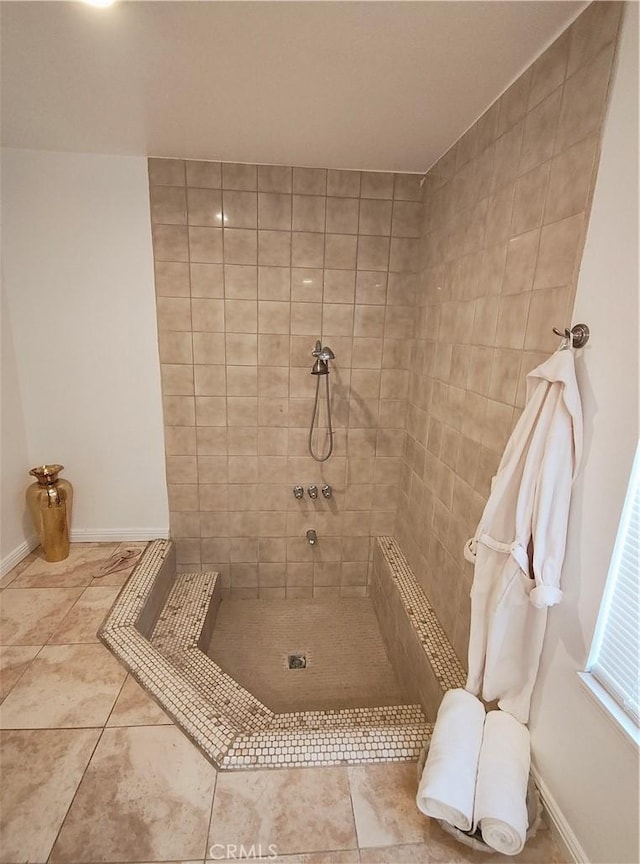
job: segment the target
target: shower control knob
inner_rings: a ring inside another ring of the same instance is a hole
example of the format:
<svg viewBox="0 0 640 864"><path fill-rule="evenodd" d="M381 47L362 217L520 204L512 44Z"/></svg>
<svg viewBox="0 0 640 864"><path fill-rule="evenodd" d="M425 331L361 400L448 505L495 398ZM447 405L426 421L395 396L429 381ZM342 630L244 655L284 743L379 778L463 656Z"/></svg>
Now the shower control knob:
<svg viewBox="0 0 640 864"><path fill-rule="evenodd" d="M301 485L297 485L293 487L293 493L296 499L302 499L304 494L304 490L302 486Z"/></svg>
<svg viewBox="0 0 640 864"><path fill-rule="evenodd" d="M317 499L318 495L318 489L316 485L310 485L307 490L308 494L311 499Z"/></svg>
<svg viewBox="0 0 640 864"><path fill-rule="evenodd" d="M323 486L321 490L322 494L325 499L331 499L332 497L333 491L331 486L327 484Z"/></svg>

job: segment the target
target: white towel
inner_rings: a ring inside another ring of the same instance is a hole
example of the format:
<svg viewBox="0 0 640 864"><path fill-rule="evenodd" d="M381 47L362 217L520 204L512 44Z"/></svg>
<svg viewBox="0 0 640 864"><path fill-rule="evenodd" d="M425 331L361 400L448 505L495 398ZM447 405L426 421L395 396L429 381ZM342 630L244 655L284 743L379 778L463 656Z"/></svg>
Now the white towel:
<svg viewBox="0 0 640 864"><path fill-rule="evenodd" d="M425 814L448 822L464 831L469 831L472 826L476 780L485 714L484 706L474 695L462 689L454 689L446 693L439 708L426 762L417 792L417 806Z"/></svg>
<svg viewBox="0 0 640 864"><path fill-rule="evenodd" d="M526 800L530 761L530 742L528 729L509 714L498 710L487 713L479 762L475 801L474 826L479 826L484 842L504 855L517 855L525 845L528 820Z"/></svg>

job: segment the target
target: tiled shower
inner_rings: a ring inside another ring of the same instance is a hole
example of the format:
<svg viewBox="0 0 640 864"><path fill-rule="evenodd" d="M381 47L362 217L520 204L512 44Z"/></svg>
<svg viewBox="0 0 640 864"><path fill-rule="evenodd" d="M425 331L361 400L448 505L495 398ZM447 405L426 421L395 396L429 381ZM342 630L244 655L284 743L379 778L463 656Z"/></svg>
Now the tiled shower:
<svg viewBox="0 0 640 864"><path fill-rule="evenodd" d="M180 569L218 570L231 596L268 598L333 596L356 597L365 595L373 536L393 533L403 453L422 210L420 176L412 175L152 159L149 166L171 524ZM315 462L306 450L316 379L311 373L312 348L319 337L334 350L330 380L335 443L332 457L324 463ZM332 499L294 498L293 486L332 485ZM304 536L309 528L317 531L318 543L312 547Z"/></svg>
<svg viewBox="0 0 640 864"><path fill-rule="evenodd" d="M151 158L149 170L171 524L180 570L219 570L228 596L270 599L367 595L375 536L395 535L460 659L466 656L471 568L462 557L463 543L474 532L502 451L525 401L525 374L560 344L551 328L569 325L591 199L620 11L618 4L592 4L423 177L415 175ZM336 353L330 377L336 433L334 455L322 465L307 455L307 440L315 387L311 351L318 337ZM292 486L329 483L335 492L332 500L295 499ZM312 548L304 536L312 528L320 540Z"/></svg>

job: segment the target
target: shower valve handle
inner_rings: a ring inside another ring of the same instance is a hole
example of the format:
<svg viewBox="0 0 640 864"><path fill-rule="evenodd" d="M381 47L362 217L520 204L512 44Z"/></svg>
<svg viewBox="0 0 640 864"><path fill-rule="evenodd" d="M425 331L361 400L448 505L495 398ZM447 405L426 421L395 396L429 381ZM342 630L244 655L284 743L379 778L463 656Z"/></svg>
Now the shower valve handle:
<svg viewBox="0 0 640 864"><path fill-rule="evenodd" d="M307 490L308 494L311 499L317 499L318 495L318 489L316 485L310 485Z"/></svg>
<svg viewBox="0 0 640 864"><path fill-rule="evenodd" d="M331 499L333 494L333 491L331 486L327 484L323 486L321 490L322 494L325 499Z"/></svg>
<svg viewBox="0 0 640 864"><path fill-rule="evenodd" d="M304 494L304 490L302 486L298 485L297 485L293 487L293 493L296 499L302 499Z"/></svg>

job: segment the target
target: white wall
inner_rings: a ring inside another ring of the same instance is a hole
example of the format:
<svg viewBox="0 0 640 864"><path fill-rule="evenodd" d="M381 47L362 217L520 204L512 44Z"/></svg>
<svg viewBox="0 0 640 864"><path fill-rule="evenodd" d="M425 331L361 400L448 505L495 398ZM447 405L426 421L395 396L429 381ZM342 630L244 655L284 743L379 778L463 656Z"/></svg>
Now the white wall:
<svg viewBox="0 0 640 864"><path fill-rule="evenodd" d="M586 692L576 674L585 668L639 433L638 312L638 4L628 2L604 135L601 159L573 319L590 325L592 337L577 364L585 419L585 451L582 471L575 485L563 578L564 602L550 611L546 644L532 708L531 727L534 761L544 784L567 823L569 839L582 860L612 864L638 861L638 752Z"/></svg>
<svg viewBox="0 0 640 864"><path fill-rule="evenodd" d="M5 149L2 153L3 274L11 321L26 434L26 452L15 456L25 486L29 467L46 461L65 464L64 476L74 484L73 539L129 539L168 535L168 517L146 163L140 158Z"/></svg>
<svg viewBox="0 0 640 864"><path fill-rule="evenodd" d="M26 554L34 531L29 521L24 494L28 478L25 469L28 463L25 426L15 358L15 354L8 307L3 289L0 293L1 306L0 310L1 326L1 389L2 399L0 443L0 560L2 564L1 576Z"/></svg>

